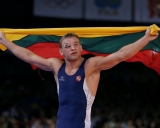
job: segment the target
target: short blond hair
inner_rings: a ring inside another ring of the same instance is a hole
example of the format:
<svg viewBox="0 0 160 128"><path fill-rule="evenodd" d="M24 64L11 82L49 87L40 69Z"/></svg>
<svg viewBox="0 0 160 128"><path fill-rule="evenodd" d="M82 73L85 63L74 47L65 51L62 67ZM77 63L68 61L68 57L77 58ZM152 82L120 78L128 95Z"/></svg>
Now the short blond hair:
<svg viewBox="0 0 160 128"><path fill-rule="evenodd" d="M65 34L60 40L59 43L59 47L62 48L62 41L67 38L70 37L76 37L79 41L80 43L80 40L79 36L74 33L69 33Z"/></svg>

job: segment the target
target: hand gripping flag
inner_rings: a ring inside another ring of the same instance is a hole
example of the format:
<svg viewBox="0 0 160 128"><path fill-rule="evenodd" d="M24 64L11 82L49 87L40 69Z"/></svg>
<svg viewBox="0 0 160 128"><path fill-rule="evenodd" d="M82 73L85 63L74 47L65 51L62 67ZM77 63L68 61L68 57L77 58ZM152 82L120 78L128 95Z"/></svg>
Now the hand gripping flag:
<svg viewBox="0 0 160 128"><path fill-rule="evenodd" d="M61 59L64 57L59 54L59 48L58 43L60 39L63 35L67 33L72 32L78 35L80 38L81 43L83 48L82 55L93 54L91 55L98 56L106 56L113 53L117 51L121 48L126 45L134 42L140 38L144 35L147 28L147 26L133 26L129 27L92 27L70 28L56 28L22 29L0 29L1 30L5 33L7 39L18 45L26 48L30 50L36 54L45 58L49 58L54 57ZM149 67L150 68L154 69L156 72L160 74L160 35L158 38L148 44L140 51L135 55L126 61L127 62L140 62ZM153 24L152 26L151 24L151 34L153 34L158 31L160 30L160 29L157 25ZM4 46L0 44L0 49L3 51L9 52L9 50ZM37 68L33 65L32 64L33 70Z"/></svg>

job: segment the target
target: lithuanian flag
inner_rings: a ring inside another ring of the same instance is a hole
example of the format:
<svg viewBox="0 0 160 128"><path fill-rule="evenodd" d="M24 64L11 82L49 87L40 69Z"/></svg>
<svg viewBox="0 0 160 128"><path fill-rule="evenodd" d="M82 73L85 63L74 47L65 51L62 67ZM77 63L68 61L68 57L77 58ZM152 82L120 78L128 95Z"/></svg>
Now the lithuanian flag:
<svg viewBox="0 0 160 128"><path fill-rule="evenodd" d="M64 28L51 28L29 29L0 29L1 30L6 34L6 38L14 43L18 45L26 48L30 50L36 54L41 56L45 58L49 58L54 57L62 59L64 58L59 53L59 48L58 43L60 39L63 35L67 33L72 32L78 35L80 38L81 43L83 48L82 55L83 56L84 55L91 54L95 56L106 56L113 53L117 51L121 48L126 45L134 42L143 36L148 26L133 26L129 27L98 27ZM158 38L148 44L140 51L130 59L126 60L126 62L140 62L156 71L160 74L160 35ZM155 32L160 30L160 29L157 25L153 24L152 26L151 24L151 34L154 34ZM8 49L4 46L0 44L0 49L3 51L10 53ZM32 65L33 69L36 69L36 67Z"/></svg>

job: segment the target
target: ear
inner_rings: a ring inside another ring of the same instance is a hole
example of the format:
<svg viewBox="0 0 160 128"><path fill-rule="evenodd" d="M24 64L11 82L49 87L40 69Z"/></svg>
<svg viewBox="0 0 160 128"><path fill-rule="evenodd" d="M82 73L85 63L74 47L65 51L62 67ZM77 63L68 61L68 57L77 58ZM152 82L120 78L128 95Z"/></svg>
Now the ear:
<svg viewBox="0 0 160 128"><path fill-rule="evenodd" d="M63 57L63 53L61 48L60 48L59 52Z"/></svg>

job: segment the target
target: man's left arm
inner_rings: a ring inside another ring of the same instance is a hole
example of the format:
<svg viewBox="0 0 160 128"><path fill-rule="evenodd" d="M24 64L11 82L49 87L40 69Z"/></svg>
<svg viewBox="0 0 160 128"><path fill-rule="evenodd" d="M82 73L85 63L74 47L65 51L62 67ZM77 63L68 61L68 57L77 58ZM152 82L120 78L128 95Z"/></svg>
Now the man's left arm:
<svg viewBox="0 0 160 128"><path fill-rule="evenodd" d="M157 38L158 36L158 31L155 35L151 35L150 32L150 27L148 27L146 31L145 35L135 42L131 44L125 46L121 48L121 49L114 53L109 55L110 56L104 57L99 57L97 58L98 60L95 65L95 70L104 70L109 69L121 62L126 60L130 58L140 51L141 49L151 41Z"/></svg>

